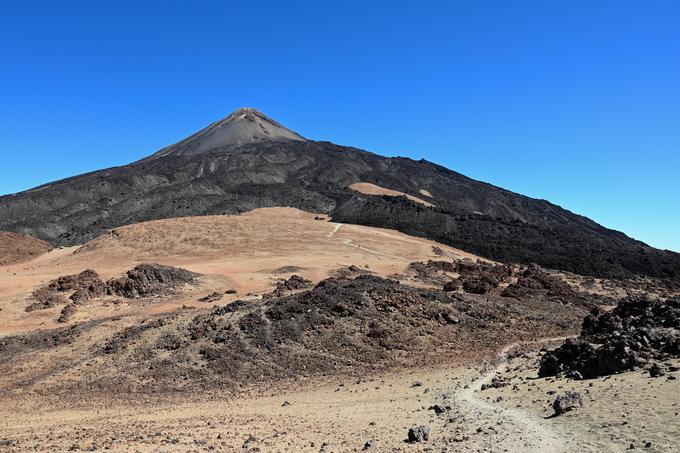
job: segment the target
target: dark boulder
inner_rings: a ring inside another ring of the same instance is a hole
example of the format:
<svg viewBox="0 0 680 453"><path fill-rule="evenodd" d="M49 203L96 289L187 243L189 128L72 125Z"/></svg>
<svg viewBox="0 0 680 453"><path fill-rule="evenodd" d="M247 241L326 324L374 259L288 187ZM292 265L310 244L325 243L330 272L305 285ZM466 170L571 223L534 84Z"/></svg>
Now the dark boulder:
<svg viewBox="0 0 680 453"><path fill-rule="evenodd" d="M483 384L481 387L482 392L483 391L492 388L498 389L510 385L510 382L506 379L500 376L494 376L491 382L487 384Z"/></svg>
<svg viewBox="0 0 680 453"><path fill-rule="evenodd" d="M201 302L207 302L205 303L215 302L221 300L223 296L220 292L214 292L198 299Z"/></svg>
<svg viewBox="0 0 680 453"><path fill-rule="evenodd" d="M413 427L409 429L408 434L408 441L412 443L419 442L424 442L429 440L430 428L426 426L419 426L417 427Z"/></svg>
<svg viewBox="0 0 680 453"><path fill-rule="evenodd" d="M443 287L443 291L448 292L456 291L457 290L461 288L461 282L457 279L456 279L445 283Z"/></svg>
<svg viewBox="0 0 680 453"><path fill-rule="evenodd" d="M657 362L657 363L652 364L649 369L649 373L651 377L655 378L658 377L662 377L666 375L666 367L662 364Z"/></svg>
<svg viewBox="0 0 680 453"><path fill-rule="evenodd" d="M583 401L581 395L577 392L572 391L568 391L563 395L557 397L553 403L553 407L554 411L557 416L564 414L564 413L573 411L583 406Z"/></svg>
<svg viewBox="0 0 680 453"><path fill-rule="evenodd" d="M72 317L76 314L78 310L78 306L76 302L71 302L65 306L62 310L58 319L57 320L58 323L65 323L71 320Z"/></svg>
<svg viewBox="0 0 680 453"><path fill-rule="evenodd" d="M427 409L434 411L436 415L438 415L442 414L451 410L451 407L447 405L440 404L436 404L431 406Z"/></svg>

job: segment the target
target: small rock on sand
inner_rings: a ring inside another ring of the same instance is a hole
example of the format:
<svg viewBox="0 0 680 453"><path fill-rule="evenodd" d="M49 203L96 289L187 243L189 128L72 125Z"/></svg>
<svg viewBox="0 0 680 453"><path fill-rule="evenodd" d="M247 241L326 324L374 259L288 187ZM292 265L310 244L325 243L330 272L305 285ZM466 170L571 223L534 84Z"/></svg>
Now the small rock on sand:
<svg viewBox="0 0 680 453"><path fill-rule="evenodd" d="M560 415L580 408L583 404L582 398L580 393L572 391L567 391L565 394L556 398L553 404L553 408L555 412L555 415Z"/></svg>
<svg viewBox="0 0 680 453"><path fill-rule="evenodd" d="M429 440L430 428L426 426L420 426L416 427L409 428L408 435L408 442L424 442Z"/></svg>

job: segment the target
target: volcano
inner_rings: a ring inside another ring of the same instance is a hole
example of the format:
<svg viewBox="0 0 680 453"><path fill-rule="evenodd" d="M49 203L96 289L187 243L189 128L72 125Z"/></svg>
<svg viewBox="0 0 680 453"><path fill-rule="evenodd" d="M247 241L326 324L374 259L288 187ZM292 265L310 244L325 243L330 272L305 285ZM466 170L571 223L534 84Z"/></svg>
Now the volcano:
<svg viewBox="0 0 680 453"><path fill-rule="evenodd" d="M428 161L385 157L355 148L306 139L255 109L244 108L192 135L137 162L53 182L21 193L0 197L0 230L32 235L56 245L81 244L113 228L143 221L177 217L223 214L237 214L263 207L293 207L311 212L328 214L334 221L395 229L408 234L434 240L495 260L516 263L535 263L551 268L592 276L615 277L642 275L680 280L680 254L656 249L547 201L530 198L470 178ZM357 187L372 187L370 193L361 192Z"/></svg>
<svg viewBox="0 0 680 453"><path fill-rule="evenodd" d="M177 143L163 149L152 155L150 159L168 156L193 155L216 150L223 150L249 144L276 141L306 141L302 136L273 120L255 108L240 108L225 118L212 124L204 129Z"/></svg>

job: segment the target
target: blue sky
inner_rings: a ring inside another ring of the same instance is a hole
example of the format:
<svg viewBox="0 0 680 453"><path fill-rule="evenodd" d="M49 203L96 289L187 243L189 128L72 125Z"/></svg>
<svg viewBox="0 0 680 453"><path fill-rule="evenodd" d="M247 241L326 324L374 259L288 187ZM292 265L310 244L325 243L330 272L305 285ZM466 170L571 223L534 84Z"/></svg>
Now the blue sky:
<svg viewBox="0 0 680 453"><path fill-rule="evenodd" d="M259 2L4 2L0 16L0 193L12 193L67 176L133 161L180 139L241 106L255 106L305 136L363 148L386 155L401 155L431 160L473 177L534 197L547 199L655 246L680 251L680 26L680 3L672 1L619 1L319 2L315 1Z"/></svg>

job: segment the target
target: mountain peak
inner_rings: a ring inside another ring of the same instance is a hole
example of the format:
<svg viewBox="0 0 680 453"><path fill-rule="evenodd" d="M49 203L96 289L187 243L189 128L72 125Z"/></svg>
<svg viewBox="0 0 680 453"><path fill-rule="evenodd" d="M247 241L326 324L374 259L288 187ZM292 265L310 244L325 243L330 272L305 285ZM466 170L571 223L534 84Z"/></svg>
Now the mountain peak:
<svg viewBox="0 0 680 453"><path fill-rule="evenodd" d="M210 125L204 129L177 143L161 150L150 157L157 158L172 155L193 155L207 152L218 149L237 147L246 144L279 141L305 141L305 138L272 119L256 108L243 107L236 110L226 117Z"/></svg>

